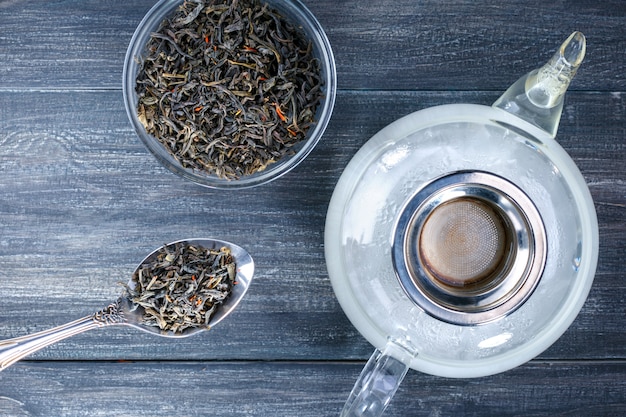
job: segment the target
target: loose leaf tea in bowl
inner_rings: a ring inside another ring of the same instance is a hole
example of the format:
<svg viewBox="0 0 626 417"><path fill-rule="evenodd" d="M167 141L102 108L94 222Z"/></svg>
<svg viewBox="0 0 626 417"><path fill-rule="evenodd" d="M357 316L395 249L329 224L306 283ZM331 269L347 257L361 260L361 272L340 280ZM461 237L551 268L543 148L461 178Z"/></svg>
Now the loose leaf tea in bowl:
<svg viewBox="0 0 626 417"><path fill-rule="evenodd" d="M190 244L186 242L179 242L172 246L164 246L152 257L148 259L137 269L132 278L133 287L127 287L128 297L133 304L143 309L142 324L157 327L163 331L182 332L187 328L208 327L210 319L220 306L231 294L235 280L237 267L230 250L226 247L218 249L208 249L196 244Z"/></svg>
<svg viewBox="0 0 626 417"><path fill-rule="evenodd" d="M320 103L331 108L334 98L334 85L331 92L333 100L326 100L325 84L320 61L313 52L314 44L300 27L300 22L294 23L272 7L257 0L192 0L184 2L163 20L157 30L151 33L141 57L136 57L138 68L135 81L136 115L148 134L155 137L184 169L216 176L222 179L235 180L261 172L287 156L296 153L297 144L307 139L307 133L317 122ZM334 64L329 48L323 66L330 57L334 84Z"/></svg>

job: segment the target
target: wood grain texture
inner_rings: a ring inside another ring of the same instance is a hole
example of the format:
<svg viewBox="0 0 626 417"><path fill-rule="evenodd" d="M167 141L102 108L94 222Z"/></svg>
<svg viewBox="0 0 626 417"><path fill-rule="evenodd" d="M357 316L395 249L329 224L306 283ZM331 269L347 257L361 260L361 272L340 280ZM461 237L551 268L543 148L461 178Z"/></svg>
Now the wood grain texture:
<svg viewBox="0 0 626 417"><path fill-rule="evenodd" d="M624 331L626 276L626 7L623 1L511 2L408 0L388 1L304 0L329 34L336 58L340 88L332 120L320 144L298 168L269 185L245 191L214 191L184 181L157 164L132 131L122 102L121 79L125 50L137 25L154 0L90 0L0 1L0 340L38 331L90 314L116 298L139 260L161 244L187 237L217 237L236 242L252 252L258 271L248 294L235 315L209 332L181 340L162 339L124 327L95 330L52 346L0 373L0 416L205 416L212 410L217 416L336 416L372 348L349 322L335 298L325 268L323 235L326 212L332 191L348 161L372 135L401 116L431 106L453 103L491 104L516 78L545 61L572 30L582 30L588 37L588 55L568 94L557 139L578 165L594 197L600 228L600 257L595 281L588 299L574 324L555 344L530 363L504 374L471 380L453 380L409 372L386 416L507 416L614 416L626 414L626 335Z"/></svg>
<svg viewBox="0 0 626 417"><path fill-rule="evenodd" d="M589 42L587 59L572 88L586 90L625 91L626 83L623 75L623 55L626 45L622 28L626 19L626 5L620 0L598 2L586 0L550 3L538 0L505 3L425 0L400 0L392 2L374 0L306 0L306 4L324 27L332 44L337 63L339 87L345 89L503 90L521 75L546 61L573 30L585 32ZM43 8L40 0L14 1L0 1L0 24L3 28L0 44L0 78L4 88L120 88L124 55L136 27L155 1L151 0L122 0L48 1Z"/></svg>
<svg viewBox="0 0 626 417"><path fill-rule="evenodd" d="M337 416L361 368L361 363L272 363L193 362L163 363L140 363L62 362L58 363L23 363L4 373L0 390L0 415L23 417L41 416L92 417L96 416L137 417L181 416L186 417L223 416L324 417ZM543 362L526 365L501 375L467 380L437 378L410 371L386 412L385 417L428 416L550 416L617 416L626 414L624 399L626 363L621 362L613 364L597 363L586 365L564 362Z"/></svg>

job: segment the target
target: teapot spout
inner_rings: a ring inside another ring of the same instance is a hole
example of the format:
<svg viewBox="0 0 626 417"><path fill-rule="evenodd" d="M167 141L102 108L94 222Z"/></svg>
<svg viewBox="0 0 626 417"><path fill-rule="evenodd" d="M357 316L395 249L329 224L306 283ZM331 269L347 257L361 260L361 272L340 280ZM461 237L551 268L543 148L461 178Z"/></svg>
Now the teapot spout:
<svg viewBox="0 0 626 417"><path fill-rule="evenodd" d="M492 105L504 110L530 123L544 131L552 138L556 136L563 106L563 98L568 87L584 57L586 49L586 41L584 35L580 32L573 32L548 62L543 66L523 76L515 83Z"/></svg>

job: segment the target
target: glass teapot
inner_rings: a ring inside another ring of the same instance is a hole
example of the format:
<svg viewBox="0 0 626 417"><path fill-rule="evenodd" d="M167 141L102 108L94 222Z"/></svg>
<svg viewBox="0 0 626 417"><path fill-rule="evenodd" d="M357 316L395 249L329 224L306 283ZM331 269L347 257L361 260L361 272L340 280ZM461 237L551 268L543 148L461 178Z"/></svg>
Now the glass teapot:
<svg viewBox="0 0 626 417"><path fill-rule="evenodd" d="M330 278L338 300L351 322L376 349L364 368L344 408L342 416L380 416L409 369L447 377L479 377L506 371L530 360L549 347L564 333L581 309L592 284L598 258L598 227L593 201L584 180L573 161L554 139L563 107L563 97L585 54L585 37L577 31L568 38L547 64L516 81L491 107L471 104L444 105L421 110L399 119L376 134L355 155L342 174L330 201L325 228L325 253Z"/></svg>

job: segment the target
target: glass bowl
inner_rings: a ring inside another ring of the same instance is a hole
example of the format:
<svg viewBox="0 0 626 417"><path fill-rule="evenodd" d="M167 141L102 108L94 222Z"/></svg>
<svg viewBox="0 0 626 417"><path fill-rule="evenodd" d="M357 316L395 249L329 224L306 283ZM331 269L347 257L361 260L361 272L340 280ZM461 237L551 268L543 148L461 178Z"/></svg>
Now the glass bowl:
<svg viewBox="0 0 626 417"><path fill-rule="evenodd" d="M139 62L152 33L157 30L164 18L173 13L183 0L160 0L145 16L134 33L125 57L123 76L123 92L126 111L134 129L143 143L159 162L175 174L204 186L212 188L224 189L247 188L267 183L287 173L305 159L320 140L329 122L334 105L336 92L336 70L332 49L323 29L312 13L299 0L261 0L281 14L284 18L304 32L305 36L312 42L314 56L319 62L323 94L318 105L314 119L314 123L308 130L304 139L292 147L292 153L284 156L261 171L234 179L223 178L208 172L186 168L153 136L147 133L137 114L138 97L135 89L136 79L139 69Z"/></svg>

